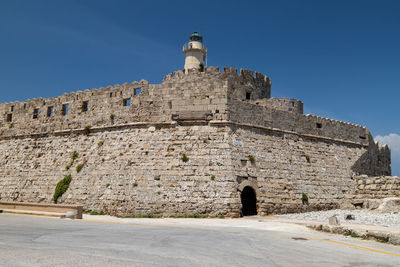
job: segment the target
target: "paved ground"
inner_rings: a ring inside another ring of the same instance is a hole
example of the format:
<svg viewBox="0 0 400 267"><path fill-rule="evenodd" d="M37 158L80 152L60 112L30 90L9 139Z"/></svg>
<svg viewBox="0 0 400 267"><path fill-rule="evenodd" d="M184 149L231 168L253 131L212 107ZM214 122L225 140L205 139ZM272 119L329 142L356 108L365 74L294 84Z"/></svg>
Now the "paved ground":
<svg viewBox="0 0 400 267"><path fill-rule="evenodd" d="M225 219L120 219L103 216L85 216L84 220L71 220L0 214L0 266L400 266L400 247L369 241L365 241L348 237L314 232L302 226L270 221L263 218Z"/></svg>

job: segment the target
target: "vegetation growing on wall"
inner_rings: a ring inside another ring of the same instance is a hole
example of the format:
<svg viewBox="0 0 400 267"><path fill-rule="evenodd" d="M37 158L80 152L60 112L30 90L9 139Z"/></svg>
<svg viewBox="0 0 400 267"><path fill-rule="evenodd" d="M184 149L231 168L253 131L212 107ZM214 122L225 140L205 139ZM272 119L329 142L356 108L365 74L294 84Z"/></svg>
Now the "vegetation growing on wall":
<svg viewBox="0 0 400 267"><path fill-rule="evenodd" d="M86 125L88 126L85 126L84 130L84 134L87 135L88 135L92 132L91 131L92 126L90 125Z"/></svg>
<svg viewBox="0 0 400 267"><path fill-rule="evenodd" d="M302 198L301 199L303 204L307 204L308 205L309 204L309 200L308 196L304 193L302 193Z"/></svg>
<svg viewBox="0 0 400 267"><path fill-rule="evenodd" d="M251 163L255 163L255 157L251 155L248 156L248 157Z"/></svg>
<svg viewBox="0 0 400 267"><path fill-rule="evenodd" d="M71 160L69 164L66 166L66 170L69 170L72 166L73 165L75 160L79 157L79 153L75 151L74 151L71 156Z"/></svg>
<svg viewBox="0 0 400 267"><path fill-rule="evenodd" d="M84 165L85 164L80 164L76 166L76 170L78 174L82 169Z"/></svg>
<svg viewBox="0 0 400 267"><path fill-rule="evenodd" d="M57 203L59 197L60 197L66 192L69 187L70 183L72 179L71 175L67 175L59 182L58 183L55 189L54 196L53 194L53 199L54 203Z"/></svg>
<svg viewBox="0 0 400 267"><path fill-rule="evenodd" d="M186 154L183 154L181 159L182 159L183 162L188 162L189 160L189 159Z"/></svg>

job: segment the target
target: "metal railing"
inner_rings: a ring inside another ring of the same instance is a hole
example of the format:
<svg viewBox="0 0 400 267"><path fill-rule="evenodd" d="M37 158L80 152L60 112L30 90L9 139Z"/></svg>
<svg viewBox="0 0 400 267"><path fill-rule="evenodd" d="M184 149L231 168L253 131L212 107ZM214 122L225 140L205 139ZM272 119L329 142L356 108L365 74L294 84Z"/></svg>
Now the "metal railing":
<svg viewBox="0 0 400 267"><path fill-rule="evenodd" d="M207 49L207 47L203 44L201 44L201 48L196 46L197 47L192 47L192 44L188 43L185 43L183 46L182 50L185 51L191 49L197 49L206 51Z"/></svg>

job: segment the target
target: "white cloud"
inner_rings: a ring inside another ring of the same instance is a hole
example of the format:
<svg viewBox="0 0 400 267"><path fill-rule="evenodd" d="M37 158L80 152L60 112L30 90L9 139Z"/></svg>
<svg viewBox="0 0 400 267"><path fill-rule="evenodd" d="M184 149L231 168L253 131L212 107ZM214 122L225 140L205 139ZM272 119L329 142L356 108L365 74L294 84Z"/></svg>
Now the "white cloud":
<svg viewBox="0 0 400 267"><path fill-rule="evenodd" d="M392 175L395 175L400 176L400 135L398 134L392 133L386 136L381 136L379 135L374 138L376 142L377 141L381 144L386 144L390 146L391 150L391 159L392 165L391 163L392 171Z"/></svg>
<svg viewBox="0 0 400 267"><path fill-rule="evenodd" d="M381 144L386 144L390 146L392 153L400 153L400 135L393 133L390 134L386 136L381 136L379 135L375 137L375 141L377 141Z"/></svg>

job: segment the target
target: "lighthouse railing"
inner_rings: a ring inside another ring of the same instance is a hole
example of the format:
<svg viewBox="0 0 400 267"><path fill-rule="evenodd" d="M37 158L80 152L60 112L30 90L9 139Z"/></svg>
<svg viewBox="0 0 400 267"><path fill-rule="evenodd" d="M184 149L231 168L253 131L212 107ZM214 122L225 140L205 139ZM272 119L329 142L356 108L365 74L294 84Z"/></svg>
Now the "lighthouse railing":
<svg viewBox="0 0 400 267"><path fill-rule="evenodd" d="M205 50L207 49L205 45L203 44L201 44L201 48L196 47L198 46L197 44L195 48L194 46L193 48L191 43L185 43L183 46L182 50L185 51L191 49L198 49Z"/></svg>

